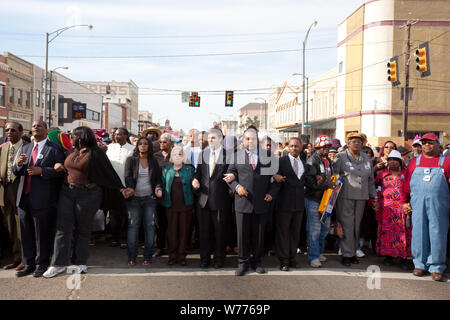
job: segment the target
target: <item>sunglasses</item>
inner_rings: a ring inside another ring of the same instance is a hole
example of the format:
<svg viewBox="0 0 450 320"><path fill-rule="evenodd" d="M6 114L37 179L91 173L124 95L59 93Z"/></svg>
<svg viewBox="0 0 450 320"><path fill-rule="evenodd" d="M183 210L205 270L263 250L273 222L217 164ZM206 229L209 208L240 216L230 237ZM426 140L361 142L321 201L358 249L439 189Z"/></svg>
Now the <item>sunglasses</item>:
<svg viewBox="0 0 450 320"><path fill-rule="evenodd" d="M433 140L422 140L422 145L428 145L426 144L433 145L434 145L435 141Z"/></svg>

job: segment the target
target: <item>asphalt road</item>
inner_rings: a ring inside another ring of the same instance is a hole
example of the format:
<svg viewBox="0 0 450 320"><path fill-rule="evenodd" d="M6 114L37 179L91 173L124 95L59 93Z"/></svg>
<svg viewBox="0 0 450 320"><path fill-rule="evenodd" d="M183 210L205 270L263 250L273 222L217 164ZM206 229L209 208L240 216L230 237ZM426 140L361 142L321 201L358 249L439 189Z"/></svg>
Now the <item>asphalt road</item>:
<svg viewBox="0 0 450 320"><path fill-rule="evenodd" d="M191 252L188 256L188 266L167 266L167 256L155 257L152 264L146 268L142 266L142 255L138 256L137 267L128 268L126 250L109 247L106 242L101 241L91 248L88 273L83 275L62 274L52 279L36 278L31 277L16 278L14 271L0 270L0 300L89 300L93 299L104 300L112 299L127 300L131 299L146 300L324 300L450 300L450 286L448 269L443 282L434 282L429 275L419 279L396 265L388 267L382 265L383 258L370 254L365 258L360 259L361 263L348 268L341 265L339 255L331 252L324 254L328 259L322 268L315 269L308 266L306 255L298 254L299 268L287 272L279 271L277 258L272 256L264 257L263 264L268 272L262 276L251 271L244 277L235 277L234 272L238 258L234 255L227 257L224 269L199 269L199 253Z"/></svg>

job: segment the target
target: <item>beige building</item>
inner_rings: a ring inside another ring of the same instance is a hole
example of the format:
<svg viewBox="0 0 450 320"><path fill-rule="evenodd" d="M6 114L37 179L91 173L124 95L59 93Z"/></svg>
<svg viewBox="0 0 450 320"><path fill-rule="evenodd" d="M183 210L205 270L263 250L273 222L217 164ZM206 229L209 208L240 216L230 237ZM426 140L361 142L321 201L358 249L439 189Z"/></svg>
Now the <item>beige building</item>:
<svg viewBox="0 0 450 320"><path fill-rule="evenodd" d="M22 124L24 131L30 131L33 119L33 111L32 107L33 103L33 65L30 63L6 51L3 56L6 58L6 64L8 67L8 77L6 85L7 89L7 116L8 120L16 121Z"/></svg>
<svg viewBox="0 0 450 320"><path fill-rule="evenodd" d="M152 113L146 110L139 110L138 112L139 116L138 125L138 129L139 133L146 129L152 125Z"/></svg>
<svg viewBox="0 0 450 320"><path fill-rule="evenodd" d="M127 128L131 132L129 133L137 134L139 129L138 126L139 117L138 110L138 99L139 87L131 80L128 82L118 82L114 81L108 82L90 82L92 81L79 82L87 87L97 93L101 94L103 97L103 103L112 103L119 104L126 109L124 120L125 124L123 126Z"/></svg>
<svg viewBox="0 0 450 320"><path fill-rule="evenodd" d="M244 106L238 110L237 114L238 120L238 132L241 133L246 129L244 127L248 119L254 120L256 116L256 122L255 124L259 131L263 131L267 129L267 111L266 104L262 103L249 103Z"/></svg>
<svg viewBox="0 0 450 320"><path fill-rule="evenodd" d="M222 120L219 125L222 131L224 136L228 135L231 136L235 136L239 132L238 127L238 121L232 120Z"/></svg>
<svg viewBox="0 0 450 320"><path fill-rule="evenodd" d="M401 99L401 89L405 84L405 43L407 38L405 29L400 28L409 19L417 19L417 23L411 27L411 47L410 80L409 87L414 89L409 105L407 139L413 139L415 135L420 135L431 131L436 133L444 144L449 143L450 124L450 93L448 86L450 71L448 48L450 37L448 30L450 26L450 2L446 0L411 0L405 1L383 0L370 0L358 8L338 26L338 49L337 110L336 135L342 140L348 132L356 131L365 133L373 145L379 145L389 137L398 138L402 133L402 112L404 103ZM416 70L414 53L418 45L429 40L430 76L422 78ZM387 79L387 60L398 55L398 78L400 85L393 87Z"/></svg>

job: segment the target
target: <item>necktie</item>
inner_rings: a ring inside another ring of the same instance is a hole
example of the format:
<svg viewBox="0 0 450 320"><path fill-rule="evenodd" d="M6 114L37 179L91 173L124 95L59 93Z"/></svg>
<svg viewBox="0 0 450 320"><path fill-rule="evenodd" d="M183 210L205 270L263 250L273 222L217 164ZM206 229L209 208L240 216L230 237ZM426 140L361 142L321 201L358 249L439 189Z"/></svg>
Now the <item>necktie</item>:
<svg viewBox="0 0 450 320"><path fill-rule="evenodd" d="M32 154L32 159L31 159L28 167L30 167L34 165L36 161L38 150L38 144L36 144L33 149ZM27 174L25 182L24 193L26 194L30 193L31 185L31 176Z"/></svg>
<svg viewBox="0 0 450 320"><path fill-rule="evenodd" d="M213 158L210 164L210 178L212 175L216 164L215 155L215 151L212 151L212 158Z"/></svg>
<svg viewBox="0 0 450 320"><path fill-rule="evenodd" d="M249 161L251 165L253 170L255 170L255 164L253 159L252 152L249 151Z"/></svg>
<svg viewBox="0 0 450 320"><path fill-rule="evenodd" d="M9 154L7 166L7 180L8 182L12 181L13 176L12 169L14 163L15 153L15 148L11 143L10 151L9 149Z"/></svg>
<svg viewBox="0 0 450 320"><path fill-rule="evenodd" d="M294 163L293 168L296 175L298 177L299 168L298 164L298 160L294 158Z"/></svg>
<svg viewBox="0 0 450 320"><path fill-rule="evenodd" d="M194 165L195 165L194 160L194 152L192 148L191 151L191 164Z"/></svg>

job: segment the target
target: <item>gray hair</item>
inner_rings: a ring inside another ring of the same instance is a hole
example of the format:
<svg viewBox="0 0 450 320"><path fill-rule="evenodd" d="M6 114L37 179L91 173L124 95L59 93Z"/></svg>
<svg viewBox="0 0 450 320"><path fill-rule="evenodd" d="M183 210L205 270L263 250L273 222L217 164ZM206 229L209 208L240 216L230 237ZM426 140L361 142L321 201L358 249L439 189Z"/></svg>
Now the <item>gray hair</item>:
<svg viewBox="0 0 450 320"><path fill-rule="evenodd" d="M173 164L173 154L174 154L180 150L183 152L183 163L186 163L186 153L183 147L179 146L175 146L171 151L169 160L171 164L172 162Z"/></svg>
<svg viewBox="0 0 450 320"><path fill-rule="evenodd" d="M176 141L175 135L174 137L171 133L167 133L167 132L163 134L162 134L160 138L161 139L159 140L164 139L173 143Z"/></svg>

